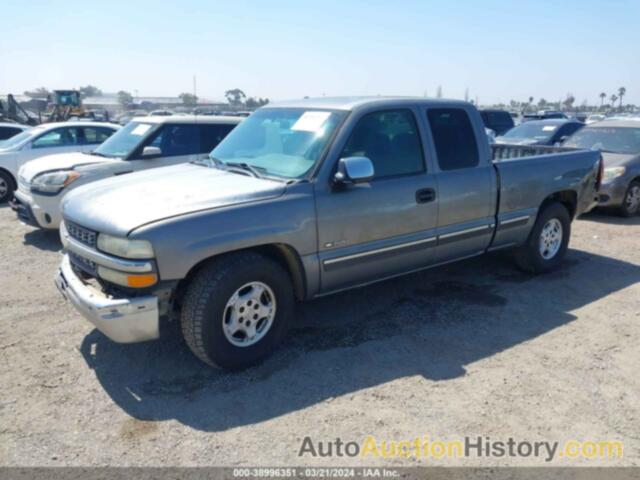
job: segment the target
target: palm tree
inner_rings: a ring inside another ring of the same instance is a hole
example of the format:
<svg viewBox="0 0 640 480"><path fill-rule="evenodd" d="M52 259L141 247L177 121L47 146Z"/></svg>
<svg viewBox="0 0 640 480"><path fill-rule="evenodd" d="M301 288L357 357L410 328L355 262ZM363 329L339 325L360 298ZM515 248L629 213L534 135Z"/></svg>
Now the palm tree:
<svg viewBox="0 0 640 480"><path fill-rule="evenodd" d="M623 98L626 93L626 89L625 87L621 87L618 89L618 93L620 104L619 103L620 111L622 111L622 104Z"/></svg>
<svg viewBox="0 0 640 480"><path fill-rule="evenodd" d="M604 102L604 101L606 97L607 96L605 92L601 92L599 95L600 99L601 99L601 103L600 108L602 110Z"/></svg>
<svg viewBox="0 0 640 480"><path fill-rule="evenodd" d="M612 94L610 97L612 110L614 107L615 109L615 103L618 98L616 94Z"/></svg>

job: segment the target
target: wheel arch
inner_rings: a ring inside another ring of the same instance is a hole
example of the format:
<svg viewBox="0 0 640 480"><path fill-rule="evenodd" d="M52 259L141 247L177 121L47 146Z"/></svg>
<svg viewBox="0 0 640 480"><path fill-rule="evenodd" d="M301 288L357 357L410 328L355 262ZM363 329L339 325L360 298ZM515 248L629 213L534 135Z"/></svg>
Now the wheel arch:
<svg viewBox="0 0 640 480"><path fill-rule="evenodd" d="M538 213L542 212L547 205L554 202L557 202L563 205L568 210L571 220L573 220L575 216L577 208L577 193L572 190L562 190L551 194L544 199L539 208Z"/></svg>
<svg viewBox="0 0 640 480"><path fill-rule="evenodd" d="M175 297L179 300L194 276L204 267L222 257L233 254L239 254L245 252L251 252L258 253L277 262L281 266L288 272L291 278L295 295L298 300L303 300L306 296L307 288L307 284L303 266L300 256L296 249L290 245L281 243L270 243L234 250L228 251L203 259L192 267L183 279L179 281L176 290Z"/></svg>

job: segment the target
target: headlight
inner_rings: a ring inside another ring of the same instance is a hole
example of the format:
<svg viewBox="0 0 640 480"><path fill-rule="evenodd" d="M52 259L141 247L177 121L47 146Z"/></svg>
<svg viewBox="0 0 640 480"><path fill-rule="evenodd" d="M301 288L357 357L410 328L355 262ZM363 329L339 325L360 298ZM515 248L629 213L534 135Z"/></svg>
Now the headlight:
<svg viewBox="0 0 640 480"><path fill-rule="evenodd" d="M149 259L154 257L154 253L153 248L150 242L145 240L136 240L111 236L106 234L98 234L97 245L98 249L106 253L109 253L120 257L134 259Z"/></svg>
<svg viewBox="0 0 640 480"><path fill-rule="evenodd" d="M99 277L109 282L128 287L137 288L143 288L152 286L157 282L158 278L155 273L141 274L134 274L121 272L101 266L97 266L97 272Z"/></svg>
<svg viewBox="0 0 640 480"><path fill-rule="evenodd" d="M32 182L31 187L31 191L47 194L57 194L64 188L81 176L80 173L73 171L59 171L57 172L53 172L41 174L35 177Z"/></svg>
<svg viewBox="0 0 640 480"><path fill-rule="evenodd" d="M605 168L604 170L603 181L606 182L610 181L625 174L626 170L625 167L611 167L609 168Z"/></svg>

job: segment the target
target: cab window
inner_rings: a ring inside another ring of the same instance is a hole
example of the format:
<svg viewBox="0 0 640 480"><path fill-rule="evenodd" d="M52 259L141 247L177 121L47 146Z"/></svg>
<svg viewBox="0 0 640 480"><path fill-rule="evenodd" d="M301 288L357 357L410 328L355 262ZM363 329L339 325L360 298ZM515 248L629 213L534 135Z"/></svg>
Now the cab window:
<svg viewBox="0 0 640 480"><path fill-rule="evenodd" d="M467 113L461 108L436 108L429 109L427 115L438 159L438 165L442 171L476 167L479 163L479 153L473 128Z"/></svg>
<svg viewBox="0 0 640 480"><path fill-rule="evenodd" d="M358 122L344 148L341 157L363 156L370 159L374 167L374 178L380 178L419 173L425 170L424 160L421 141L413 113L407 109L400 109L371 113L364 116Z"/></svg>
<svg viewBox="0 0 640 480"><path fill-rule="evenodd" d="M173 125L165 124L144 146L153 146L159 148L163 157L168 157L186 155L190 155L200 153L200 134L198 125Z"/></svg>
<svg viewBox="0 0 640 480"><path fill-rule="evenodd" d="M201 144L200 153L210 153L226 136L236 125L230 124L201 124L200 126Z"/></svg>

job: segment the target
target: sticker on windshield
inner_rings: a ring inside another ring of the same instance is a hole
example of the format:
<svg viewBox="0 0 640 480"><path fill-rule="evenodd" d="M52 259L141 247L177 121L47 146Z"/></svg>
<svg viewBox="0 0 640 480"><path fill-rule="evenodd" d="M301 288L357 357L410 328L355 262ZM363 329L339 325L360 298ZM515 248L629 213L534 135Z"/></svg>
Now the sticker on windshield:
<svg viewBox="0 0 640 480"><path fill-rule="evenodd" d="M151 128L151 125L147 124L140 124L134 128L131 132L132 135L142 136L143 135Z"/></svg>
<svg viewBox="0 0 640 480"><path fill-rule="evenodd" d="M554 126L544 126L543 129L543 131L553 131L558 127Z"/></svg>
<svg viewBox="0 0 640 480"><path fill-rule="evenodd" d="M307 111L301 116L291 128L291 129L295 131L299 131L318 132L322 127L331 114L331 112L317 111Z"/></svg>

